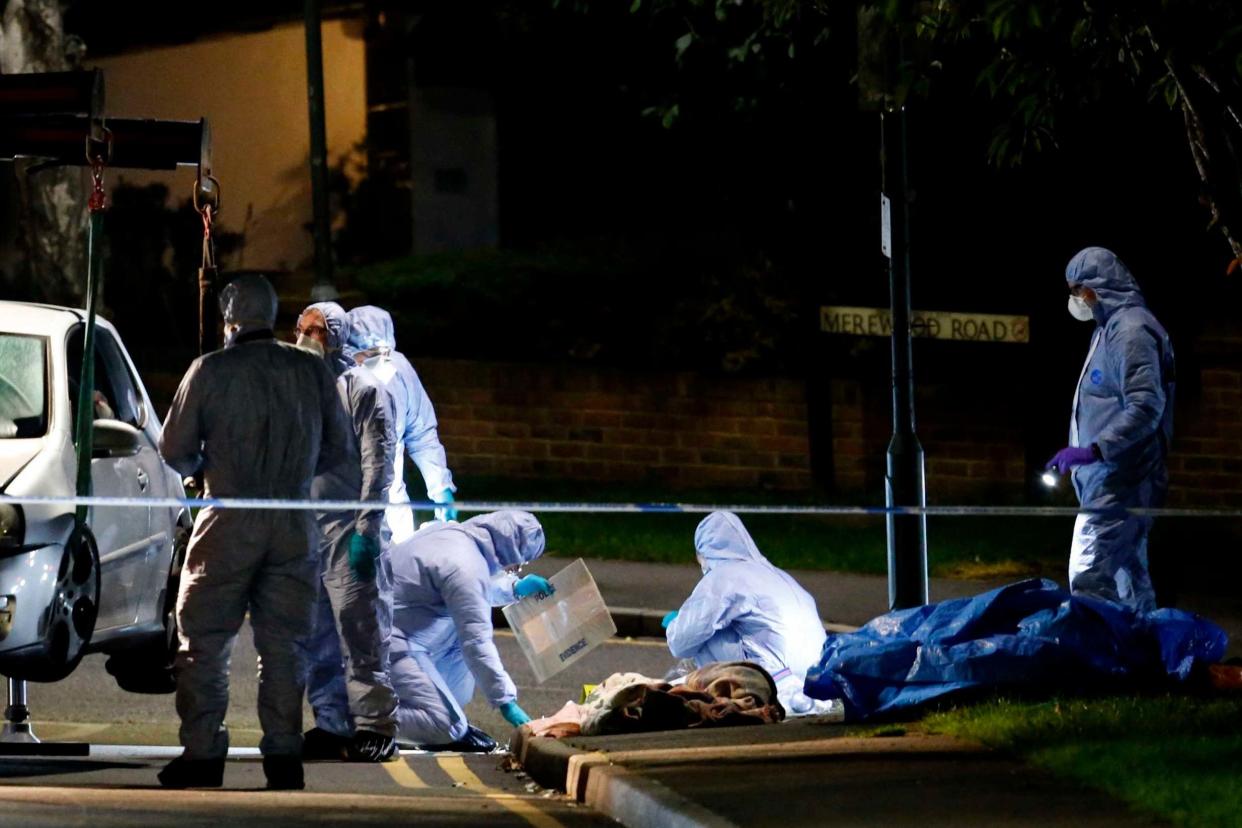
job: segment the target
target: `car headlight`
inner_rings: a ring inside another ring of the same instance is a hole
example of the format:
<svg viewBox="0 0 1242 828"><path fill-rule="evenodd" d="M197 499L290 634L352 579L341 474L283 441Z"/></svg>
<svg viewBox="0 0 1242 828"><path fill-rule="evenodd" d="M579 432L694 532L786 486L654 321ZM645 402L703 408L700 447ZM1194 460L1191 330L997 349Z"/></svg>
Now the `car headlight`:
<svg viewBox="0 0 1242 828"><path fill-rule="evenodd" d="M24 515L19 505L8 503L0 503L0 551L6 551L13 550L21 546L24 540Z"/></svg>

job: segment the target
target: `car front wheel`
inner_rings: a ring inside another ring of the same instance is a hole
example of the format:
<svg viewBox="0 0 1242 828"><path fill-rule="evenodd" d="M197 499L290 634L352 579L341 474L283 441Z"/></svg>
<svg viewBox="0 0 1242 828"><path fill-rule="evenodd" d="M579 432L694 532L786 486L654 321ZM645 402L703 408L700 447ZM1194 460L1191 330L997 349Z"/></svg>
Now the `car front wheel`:
<svg viewBox="0 0 1242 828"><path fill-rule="evenodd" d="M23 668L13 677L39 682L56 682L70 675L76 668L92 638L98 613L100 588L100 565L97 545L89 529L84 526L76 526L67 541L58 571L55 590L40 627L44 632L43 657Z"/></svg>

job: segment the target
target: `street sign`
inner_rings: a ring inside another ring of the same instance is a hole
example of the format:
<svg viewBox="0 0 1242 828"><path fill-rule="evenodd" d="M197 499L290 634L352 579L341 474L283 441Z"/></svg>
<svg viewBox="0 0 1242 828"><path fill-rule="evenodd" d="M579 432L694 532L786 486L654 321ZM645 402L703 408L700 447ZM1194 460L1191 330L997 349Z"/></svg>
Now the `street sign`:
<svg viewBox="0 0 1242 828"><path fill-rule="evenodd" d="M982 342L1029 343L1029 317L1004 315L929 311L911 311L911 335L920 338ZM890 309L838 306L822 306L820 315L821 329L825 333L887 337L892 335L892 315Z"/></svg>

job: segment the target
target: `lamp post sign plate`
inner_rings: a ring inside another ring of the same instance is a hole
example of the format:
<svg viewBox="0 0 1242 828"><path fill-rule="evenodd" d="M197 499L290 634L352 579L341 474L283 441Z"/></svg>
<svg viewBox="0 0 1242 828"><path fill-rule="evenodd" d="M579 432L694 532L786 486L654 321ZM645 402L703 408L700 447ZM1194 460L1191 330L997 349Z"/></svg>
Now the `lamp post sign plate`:
<svg viewBox="0 0 1242 828"><path fill-rule="evenodd" d="M1029 317L1024 316L915 310L911 314L911 332L913 337L920 338L977 342L994 342L1023 344L1030 343ZM889 337L892 333L892 315L890 309L841 306L822 306L820 312L820 325L823 332L836 334Z"/></svg>

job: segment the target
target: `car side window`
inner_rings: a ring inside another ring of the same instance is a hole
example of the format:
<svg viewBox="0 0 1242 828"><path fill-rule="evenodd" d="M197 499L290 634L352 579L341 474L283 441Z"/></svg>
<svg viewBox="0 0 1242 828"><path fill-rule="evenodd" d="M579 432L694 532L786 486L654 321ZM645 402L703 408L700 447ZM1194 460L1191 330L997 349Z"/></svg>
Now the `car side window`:
<svg viewBox="0 0 1242 828"><path fill-rule="evenodd" d="M142 397L135 385L119 346L111 334L106 330L100 329L98 333L98 349L107 368L107 379L111 386L112 393L110 397L116 403L113 407L115 418L137 428L141 428L143 419L142 412Z"/></svg>
<svg viewBox="0 0 1242 828"><path fill-rule="evenodd" d="M136 404L137 397L128 381L128 377L115 344L106 330L98 328L96 332L94 375L94 419L117 419L136 426L140 409ZM70 332L66 342L66 351L72 421L76 423L84 334L84 326L79 325ZM118 376L125 382L118 382Z"/></svg>

